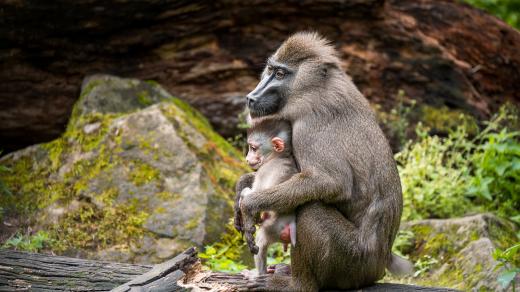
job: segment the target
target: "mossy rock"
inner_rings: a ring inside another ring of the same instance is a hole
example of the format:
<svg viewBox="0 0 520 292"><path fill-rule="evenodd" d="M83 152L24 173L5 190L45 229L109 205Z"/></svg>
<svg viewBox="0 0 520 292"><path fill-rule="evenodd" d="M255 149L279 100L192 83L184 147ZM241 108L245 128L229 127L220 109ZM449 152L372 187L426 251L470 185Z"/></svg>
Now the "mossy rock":
<svg viewBox="0 0 520 292"><path fill-rule="evenodd" d="M423 270L416 277L408 279L408 283L453 288L462 290L487 291L499 291L503 290L497 281L498 277L505 269L497 267L498 262L491 256L496 248L505 249L517 243L516 226L511 222L486 213L459 218L445 219L431 219L405 223L402 227L401 234L407 234L408 244L401 243L400 251L407 256L416 264L416 270Z"/></svg>
<svg viewBox="0 0 520 292"><path fill-rule="evenodd" d="M82 94L75 107L66 131L61 138L45 144L36 145L5 156L0 163L12 169L11 173L2 173L0 178L14 194L0 198L0 206L7 216L22 216L33 219L32 227L49 231L55 241L50 248L57 253L79 254L91 257L145 263L159 262L180 252L190 245L200 246L217 240L231 214L233 187L239 175L247 171L240 154L213 130L205 118L185 103L171 96L155 83L103 75L87 77L82 87Z"/></svg>

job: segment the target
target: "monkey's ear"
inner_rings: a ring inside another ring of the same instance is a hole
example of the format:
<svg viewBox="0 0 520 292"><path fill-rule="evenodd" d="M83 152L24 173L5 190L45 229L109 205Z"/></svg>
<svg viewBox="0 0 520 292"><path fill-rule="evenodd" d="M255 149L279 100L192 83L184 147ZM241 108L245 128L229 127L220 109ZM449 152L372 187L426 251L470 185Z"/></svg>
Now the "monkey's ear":
<svg viewBox="0 0 520 292"><path fill-rule="evenodd" d="M280 152L284 151L285 147L285 143L284 143L283 139L282 139L278 137L274 137L271 142L272 142L272 145L275 152Z"/></svg>
<svg viewBox="0 0 520 292"><path fill-rule="evenodd" d="M327 74L328 76L330 70L338 69L338 67L336 63L332 62L327 62L322 64L321 64L320 68L320 72L323 77L327 77Z"/></svg>

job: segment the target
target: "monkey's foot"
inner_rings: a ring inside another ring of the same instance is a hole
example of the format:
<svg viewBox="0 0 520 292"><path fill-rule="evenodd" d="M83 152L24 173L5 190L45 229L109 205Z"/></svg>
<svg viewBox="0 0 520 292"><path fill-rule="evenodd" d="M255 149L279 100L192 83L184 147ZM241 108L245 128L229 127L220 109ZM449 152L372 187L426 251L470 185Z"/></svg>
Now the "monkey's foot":
<svg viewBox="0 0 520 292"><path fill-rule="evenodd" d="M291 285L291 278L287 276L284 276L276 274L273 275L267 274L265 275L260 275L252 279L248 279L246 284L244 287L240 287L238 291L296 291Z"/></svg>
<svg viewBox="0 0 520 292"><path fill-rule="evenodd" d="M283 263L279 263L281 264L272 265L268 266L267 269L267 273L272 274L278 274L288 276L292 275L291 274L291 266Z"/></svg>
<svg viewBox="0 0 520 292"><path fill-rule="evenodd" d="M259 275L257 271L255 270L249 270L245 269L240 272L246 279L251 280L253 280Z"/></svg>

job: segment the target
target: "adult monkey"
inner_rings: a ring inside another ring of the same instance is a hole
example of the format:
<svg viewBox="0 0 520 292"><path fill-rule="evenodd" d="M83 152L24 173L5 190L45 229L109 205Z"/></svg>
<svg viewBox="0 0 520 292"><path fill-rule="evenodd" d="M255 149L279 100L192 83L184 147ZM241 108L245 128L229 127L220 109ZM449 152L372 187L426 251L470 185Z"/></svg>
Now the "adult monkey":
<svg viewBox="0 0 520 292"><path fill-rule="evenodd" d="M297 33L286 40L270 58L257 86L247 97L247 104L254 124L266 119L281 119L289 121L292 125L293 150L301 171L283 183L263 191L253 192L241 201L240 209L235 208L235 224L239 230L254 233L253 219L260 211L269 210L286 214L296 209L298 244L291 251L291 276L277 274L257 277L249 282L247 289L274 291L316 291L321 288L346 289L366 286L381 278L386 268L395 265L399 259L391 254L391 248L399 226L402 209L402 196L399 175L388 143L377 123L374 114L367 101L340 67L340 62L333 47L316 33ZM253 179L253 174L245 174L237 184L237 193Z"/></svg>

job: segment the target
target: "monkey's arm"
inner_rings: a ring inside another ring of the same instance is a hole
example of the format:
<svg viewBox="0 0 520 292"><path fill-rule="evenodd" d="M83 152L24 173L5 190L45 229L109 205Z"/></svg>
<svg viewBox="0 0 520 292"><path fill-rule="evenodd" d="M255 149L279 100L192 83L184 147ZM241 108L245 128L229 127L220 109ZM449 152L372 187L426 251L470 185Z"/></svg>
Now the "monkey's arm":
<svg viewBox="0 0 520 292"><path fill-rule="evenodd" d="M308 202L313 201L334 202L341 190L341 186L325 173L316 173L316 169L295 174L288 180L280 184L262 191L252 192L246 197L244 197L240 203L243 212L254 217L261 211L271 210L280 213L288 213L293 211L299 206Z"/></svg>
<svg viewBox="0 0 520 292"><path fill-rule="evenodd" d="M311 201L318 201L335 204L339 201L347 200L350 195L353 184L353 169L359 167L350 164L351 159L347 156L354 154L349 141L337 141L335 136L327 131L317 131L310 135L297 122L293 126L293 138L294 154L302 172L292 175L288 180L267 189L253 192L246 198L242 199L241 208L244 213L255 217L260 211L269 210L281 213L293 212L297 207ZM366 163L358 158L360 164Z"/></svg>
<svg viewBox="0 0 520 292"><path fill-rule="evenodd" d="M236 185L236 193L234 209L234 225L236 229L240 232L244 231L243 230L243 225L242 214L240 209L240 205L241 193L243 189L247 187L251 188L255 177L256 172L251 172L253 173L248 173L241 176L238 181Z"/></svg>

